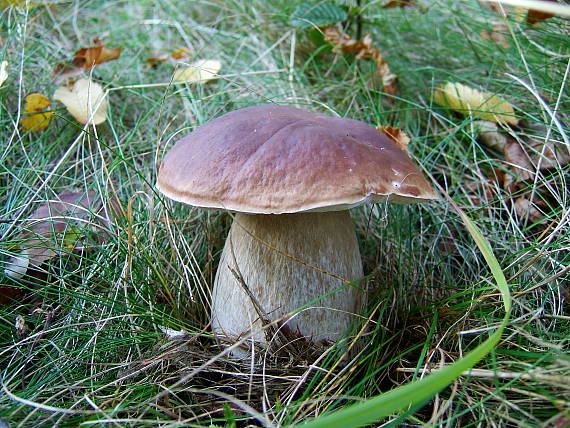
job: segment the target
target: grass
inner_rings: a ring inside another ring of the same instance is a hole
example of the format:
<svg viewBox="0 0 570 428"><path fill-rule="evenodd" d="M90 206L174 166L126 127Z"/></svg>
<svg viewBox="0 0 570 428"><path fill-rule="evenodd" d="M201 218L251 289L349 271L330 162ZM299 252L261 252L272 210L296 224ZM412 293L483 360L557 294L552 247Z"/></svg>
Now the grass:
<svg viewBox="0 0 570 428"><path fill-rule="evenodd" d="M31 9L9 8L0 10L1 59L9 61L9 78L0 89L0 198L2 202L2 263L17 251L19 225L12 220L28 218L39 204L65 190L94 191L103 202L119 201L124 213L98 229L80 228L84 250L65 253L18 281L1 276L2 285L24 290L12 300L0 305L0 418L13 426L68 426L108 424L116 426L193 426L297 423L393 389L460 358L488 338L505 313L487 263L455 211L444 201L416 206L375 205L352 210L370 289L366 346L353 361L338 365L341 352L323 349L307 354L283 352L243 363L224 357L207 329L209 290L231 219L227 213L190 208L165 199L154 189L158 161L177 139L200 124L227 111L259 103L294 104L314 111L333 112L372 124L397 126L413 137L410 152L474 221L492 246L513 294L512 318L500 342L486 358L422 406L382 419L407 426L562 426L570 419L569 296L568 164L540 172L516 192L535 192L544 202L546 217L539 221L525 220L514 210L514 197L495 182L496 171L509 172L501 155L479 144L472 117L462 118L432 103L433 88L446 80L462 82L502 97L516 106L518 116L544 130L530 131L567 150L568 128L558 127L547 110L556 111L560 124L568 123L568 21L558 17L531 27L511 17L506 20L473 1L421 1L407 9L381 9L376 1L363 9L363 24L399 78L400 93L395 103L369 86L372 65L316 47L305 32L291 27L286 18L297 3L273 1L141 1L60 2ZM56 87L50 71L97 37L124 50L119 60L96 67L92 76L110 91L108 121L95 129L82 129L60 104L53 103L56 119L41 133L24 133L17 125L25 95L35 91L51 96ZM226 77L206 85L169 85L174 65L168 62L149 69L145 59L181 47L191 50L189 61L205 58L221 59ZM507 48L479 36L496 21L506 23ZM18 318L26 328L15 329Z"/></svg>

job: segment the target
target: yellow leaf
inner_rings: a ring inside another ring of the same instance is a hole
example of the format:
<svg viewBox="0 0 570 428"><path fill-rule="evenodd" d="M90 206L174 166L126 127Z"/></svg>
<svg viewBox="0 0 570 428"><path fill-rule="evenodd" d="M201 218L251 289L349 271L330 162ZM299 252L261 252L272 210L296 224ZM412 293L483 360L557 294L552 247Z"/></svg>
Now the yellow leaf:
<svg viewBox="0 0 570 428"><path fill-rule="evenodd" d="M480 119L498 122L505 122L515 125L519 122L515 115L513 107L507 102L497 97L477 90L462 84L448 82L435 89L434 97L435 103L448 107L465 115L472 115L476 116Z"/></svg>
<svg viewBox="0 0 570 428"><path fill-rule="evenodd" d="M183 47L181 48L175 49L175 50L171 52L171 57L176 60L180 60L185 58L185 57L189 56L190 53L189 50Z"/></svg>
<svg viewBox="0 0 570 428"><path fill-rule="evenodd" d="M54 113L53 111L47 111L43 112L41 111L51 106L51 101L42 94L34 93L28 95L25 99L24 114L20 119L21 126L27 131L40 131L46 128L49 124Z"/></svg>
<svg viewBox="0 0 570 428"><path fill-rule="evenodd" d="M54 99L64 104L71 115L81 124L90 124L97 125L104 122L107 118L107 101L101 85L88 79L79 79L70 87L64 86L57 89L54 94Z"/></svg>
<svg viewBox="0 0 570 428"><path fill-rule="evenodd" d="M79 228L75 226L71 226L65 230L61 244L61 247L66 250L72 251L75 247L81 236L81 233Z"/></svg>
<svg viewBox="0 0 570 428"><path fill-rule="evenodd" d="M22 8L33 8L37 6L37 2L33 2L25 0L0 0L0 8L7 8L11 6Z"/></svg>
<svg viewBox="0 0 570 428"><path fill-rule="evenodd" d="M8 66L8 62L6 61L2 61L0 65L0 88L6 80L8 76L7 68Z"/></svg>
<svg viewBox="0 0 570 428"><path fill-rule="evenodd" d="M220 61L216 60L200 60L195 62L188 67L178 70L174 73L173 80L178 82L197 83L203 83L220 78L217 74L220 70L222 65Z"/></svg>

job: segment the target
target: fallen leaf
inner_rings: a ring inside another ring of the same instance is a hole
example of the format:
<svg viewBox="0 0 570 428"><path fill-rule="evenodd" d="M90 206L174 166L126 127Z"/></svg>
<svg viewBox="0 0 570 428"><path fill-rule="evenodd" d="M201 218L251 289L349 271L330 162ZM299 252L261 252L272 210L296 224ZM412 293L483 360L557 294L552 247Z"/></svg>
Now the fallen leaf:
<svg viewBox="0 0 570 428"><path fill-rule="evenodd" d="M180 60L190 56L190 51L187 49L183 47L182 48L178 48L171 52L171 57L176 60Z"/></svg>
<svg viewBox="0 0 570 428"><path fill-rule="evenodd" d="M150 57L145 60L149 66L154 68L158 66L159 64L164 62L168 60L168 55L166 54L160 54L155 57Z"/></svg>
<svg viewBox="0 0 570 428"><path fill-rule="evenodd" d="M65 63L60 63L54 68L53 72L53 76L57 76L55 80L56 83L61 83L64 79L81 75L84 69L76 67L71 64Z"/></svg>
<svg viewBox="0 0 570 428"><path fill-rule="evenodd" d="M104 45L102 43L98 38L93 41L96 45L77 50L71 63L59 63L54 69L53 74L59 77L55 80L58 82L65 78L80 75L83 71L91 69L97 65L118 59L120 56L122 48L111 48Z"/></svg>
<svg viewBox="0 0 570 428"><path fill-rule="evenodd" d="M481 119L497 122L506 122L513 125L518 124L518 120L515 116L513 107L507 102L497 97L459 83L454 83L448 82L436 88L434 95L434 101L438 104L452 109L465 115L474 115Z"/></svg>
<svg viewBox="0 0 570 428"><path fill-rule="evenodd" d="M562 148L557 147L551 142L546 143L532 139L525 142L513 141L506 145L504 153L506 161L510 170L516 174L516 176L522 180L528 180L534 177L536 170L540 171L554 169L565 165L570 162L570 155Z"/></svg>
<svg viewBox="0 0 570 428"><path fill-rule="evenodd" d="M405 150L411 140L401 129L389 126L379 126L375 128L389 137L392 141L396 143L401 150Z"/></svg>
<svg viewBox="0 0 570 428"><path fill-rule="evenodd" d="M513 172L517 180L528 180L533 177L535 170L530 159L530 158L519 142L513 141L506 145L504 150L505 160L507 164L507 168ZM506 184L510 187L512 179L509 179Z"/></svg>
<svg viewBox="0 0 570 428"><path fill-rule="evenodd" d="M351 38L344 32L336 27L328 26L323 29L323 35L325 40L334 46L333 51L340 53L348 53L355 54L357 60L371 60L375 62L376 66L376 70L375 74L382 83L383 92L394 96L397 92L397 76L391 72L389 67L380 51L373 46L372 37L368 34L360 41Z"/></svg>
<svg viewBox="0 0 570 428"><path fill-rule="evenodd" d="M552 428L568 428L570 425L570 415L566 412L562 411L557 415L552 418L548 421L552 426ZM564 298L566 305L570 300L570 295L566 295ZM568 294L567 290L564 289L563 294Z"/></svg>
<svg viewBox="0 0 570 428"><path fill-rule="evenodd" d="M178 48L174 50L169 53L163 52L157 53L156 56L150 57L145 60L150 67L155 68L161 63L165 62L172 59L175 63L187 58L190 56L190 52L188 49L181 47L183 48Z"/></svg>
<svg viewBox="0 0 570 428"><path fill-rule="evenodd" d="M8 70L7 72L8 62L6 61L2 61L0 64L0 87L1 87L8 77Z"/></svg>
<svg viewBox="0 0 570 428"><path fill-rule="evenodd" d="M514 208L520 222L527 220L531 223L535 223L539 221L545 217L544 213L543 213L537 208L535 204L531 203L531 201L523 197L518 197L514 204Z"/></svg>
<svg viewBox="0 0 570 428"><path fill-rule="evenodd" d="M470 204L476 207L483 208L487 211L492 201L496 199L500 188L498 182L494 179L477 177L472 181L466 180L462 187L466 190L466 197Z"/></svg>
<svg viewBox="0 0 570 428"><path fill-rule="evenodd" d="M507 31L507 27L503 24L497 24L492 27L492 30L485 30L480 33L482 38L488 40L493 41L505 48L511 47L507 41L507 37L503 34Z"/></svg>
<svg viewBox="0 0 570 428"><path fill-rule="evenodd" d="M52 258L58 255L64 250L70 251L79 247L80 225L88 224L92 215L98 211L102 205L100 200L98 200L94 191L86 192L63 192L53 199L42 204L23 225L18 237L20 253L13 256L5 270L5 274L13 278L22 278L30 267L38 267Z"/></svg>
<svg viewBox="0 0 570 428"><path fill-rule="evenodd" d="M200 60L193 63L189 66L178 70L174 73L173 80L178 82L195 83L205 83L212 80L218 79L219 77L217 73L220 71L222 65L220 61L216 60Z"/></svg>
<svg viewBox="0 0 570 428"><path fill-rule="evenodd" d="M412 6L414 2L414 0L391 0L381 6L383 8L393 8L398 7L402 8L405 7Z"/></svg>
<svg viewBox="0 0 570 428"><path fill-rule="evenodd" d="M99 64L118 59L120 56L122 48L112 48L102 45L97 45L78 50L75 54L72 64L76 67L83 68L84 70L88 70Z"/></svg>
<svg viewBox="0 0 570 428"><path fill-rule="evenodd" d="M29 9L34 8L37 6L37 2L35 2L24 0L0 0L0 8L7 8L11 6Z"/></svg>
<svg viewBox="0 0 570 428"><path fill-rule="evenodd" d="M101 85L88 79L79 79L70 87L64 86L57 89L54 94L54 99L64 104L72 116L81 124L90 124L97 125L104 122L107 118L107 101Z"/></svg>
<svg viewBox="0 0 570 428"><path fill-rule="evenodd" d="M40 131L46 128L49 124L54 113L53 111L47 111L43 112L41 111L51 106L51 101L42 94L34 93L27 96L26 95L24 109L25 114L20 118L20 125L27 131Z"/></svg>
<svg viewBox="0 0 570 428"><path fill-rule="evenodd" d="M473 125L476 130L478 130L478 138L480 142L488 147L496 150L503 153L508 142L508 138L506 134L501 131L497 123L488 121L479 120L473 122Z"/></svg>
<svg viewBox="0 0 570 428"><path fill-rule="evenodd" d="M556 16L555 14L537 10L533 9L529 9L527 13L526 22L532 25L553 17ZM544 1L555 2L559 2L556 0L546 0Z"/></svg>

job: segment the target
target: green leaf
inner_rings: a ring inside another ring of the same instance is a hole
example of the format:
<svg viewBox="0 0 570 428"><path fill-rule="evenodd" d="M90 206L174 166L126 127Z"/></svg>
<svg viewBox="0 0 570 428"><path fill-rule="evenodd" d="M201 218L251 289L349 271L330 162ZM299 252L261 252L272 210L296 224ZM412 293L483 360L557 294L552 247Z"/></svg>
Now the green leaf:
<svg viewBox="0 0 570 428"><path fill-rule="evenodd" d="M347 13L343 8L332 2L324 2L316 3L308 2L300 5L294 10L290 17L290 23L295 26L300 28L319 27L330 25L347 19Z"/></svg>

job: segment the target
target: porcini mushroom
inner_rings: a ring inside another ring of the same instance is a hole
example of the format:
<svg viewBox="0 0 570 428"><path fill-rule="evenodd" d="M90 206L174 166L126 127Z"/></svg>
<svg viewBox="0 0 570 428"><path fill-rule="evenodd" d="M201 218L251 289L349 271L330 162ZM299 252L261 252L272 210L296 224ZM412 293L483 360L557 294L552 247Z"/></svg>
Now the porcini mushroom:
<svg viewBox="0 0 570 428"><path fill-rule="evenodd" d="M259 105L231 112L208 122L177 142L162 161L156 186L169 198L198 207L225 209L236 213L222 253L213 288L211 315L212 327L217 336L234 340L247 333L262 343L267 339L261 329L265 321L279 319L311 302L315 303L284 321L290 330L314 341L328 340L335 341L348 327L365 300L364 292L351 284L364 276L357 240L348 210L363 204L384 201L407 203L436 199L433 189L402 149L382 133L362 122L310 112L289 106Z"/></svg>

